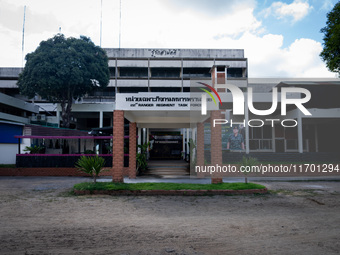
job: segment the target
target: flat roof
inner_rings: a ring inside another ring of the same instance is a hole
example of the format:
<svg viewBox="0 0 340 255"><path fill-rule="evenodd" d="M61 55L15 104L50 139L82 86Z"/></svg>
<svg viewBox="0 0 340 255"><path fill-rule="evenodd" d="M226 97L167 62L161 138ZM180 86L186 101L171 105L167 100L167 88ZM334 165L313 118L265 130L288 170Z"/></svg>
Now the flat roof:
<svg viewBox="0 0 340 255"><path fill-rule="evenodd" d="M181 58L204 59L221 59L225 58L236 59L244 58L244 49L190 49L152 48L104 48L109 58L171 58Z"/></svg>

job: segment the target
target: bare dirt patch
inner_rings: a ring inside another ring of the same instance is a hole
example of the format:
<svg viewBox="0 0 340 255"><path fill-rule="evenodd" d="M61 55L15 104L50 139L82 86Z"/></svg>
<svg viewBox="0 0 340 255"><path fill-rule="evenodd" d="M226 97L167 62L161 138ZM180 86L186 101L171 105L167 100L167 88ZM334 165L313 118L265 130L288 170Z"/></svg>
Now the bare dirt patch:
<svg viewBox="0 0 340 255"><path fill-rule="evenodd" d="M155 196L140 197L126 196L115 197L102 195L92 196L69 196L69 189L77 182L83 182L84 178L29 178L8 177L0 179L0 254L339 254L340 250L340 182L301 182L293 183L275 182L261 183L274 191L270 195L181 197Z"/></svg>

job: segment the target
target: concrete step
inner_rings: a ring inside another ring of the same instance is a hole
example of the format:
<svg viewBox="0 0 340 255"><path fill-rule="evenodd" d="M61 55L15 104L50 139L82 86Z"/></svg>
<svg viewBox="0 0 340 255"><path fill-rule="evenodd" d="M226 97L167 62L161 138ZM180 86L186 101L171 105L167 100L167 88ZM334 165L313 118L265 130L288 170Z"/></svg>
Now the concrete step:
<svg viewBox="0 0 340 255"><path fill-rule="evenodd" d="M187 162L180 160L159 160L155 161L149 161L148 164L148 170L141 175L145 176L149 176L161 178L175 178L179 177L188 176L190 175L189 170L189 165Z"/></svg>

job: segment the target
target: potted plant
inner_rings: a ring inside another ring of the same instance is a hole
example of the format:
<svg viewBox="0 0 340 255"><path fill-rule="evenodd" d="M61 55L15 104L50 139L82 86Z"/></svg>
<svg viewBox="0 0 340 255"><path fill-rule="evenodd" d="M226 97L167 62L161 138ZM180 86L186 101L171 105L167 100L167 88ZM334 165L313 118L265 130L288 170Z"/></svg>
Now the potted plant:
<svg viewBox="0 0 340 255"><path fill-rule="evenodd" d="M136 156L136 157L137 169L136 167L137 174L143 172L141 171L145 171L147 168L147 150L150 144L150 142L140 145L136 146L140 149Z"/></svg>

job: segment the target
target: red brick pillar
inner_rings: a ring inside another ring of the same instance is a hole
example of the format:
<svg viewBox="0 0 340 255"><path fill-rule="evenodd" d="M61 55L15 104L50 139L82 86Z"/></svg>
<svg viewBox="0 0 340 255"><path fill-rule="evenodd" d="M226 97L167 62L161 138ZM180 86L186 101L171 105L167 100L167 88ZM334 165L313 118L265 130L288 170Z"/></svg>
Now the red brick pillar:
<svg viewBox="0 0 340 255"><path fill-rule="evenodd" d="M129 126L129 178L132 179L136 178L136 123L130 123Z"/></svg>
<svg viewBox="0 0 340 255"><path fill-rule="evenodd" d="M112 177L112 181L115 182L123 182L123 178L124 156L124 111L120 110L115 110L113 113L113 158Z"/></svg>
<svg viewBox="0 0 340 255"><path fill-rule="evenodd" d="M213 120L216 119L221 119L221 114L220 110L216 110L211 112L210 118L211 126L211 165L214 166L218 165L222 167L222 132L221 125L217 125L213 128ZM221 183L223 182L222 178L222 174L216 173L215 172L212 176L212 183Z"/></svg>
<svg viewBox="0 0 340 255"><path fill-rule="evenodd" d="M205 162L204 161L204 124L202 123L197 123L197 140L196 144L197 156L196 165L200 167L200 168L203 167ZM197 177L202 178L204 177L204 173L200 172L197 172Z"/></svg>

